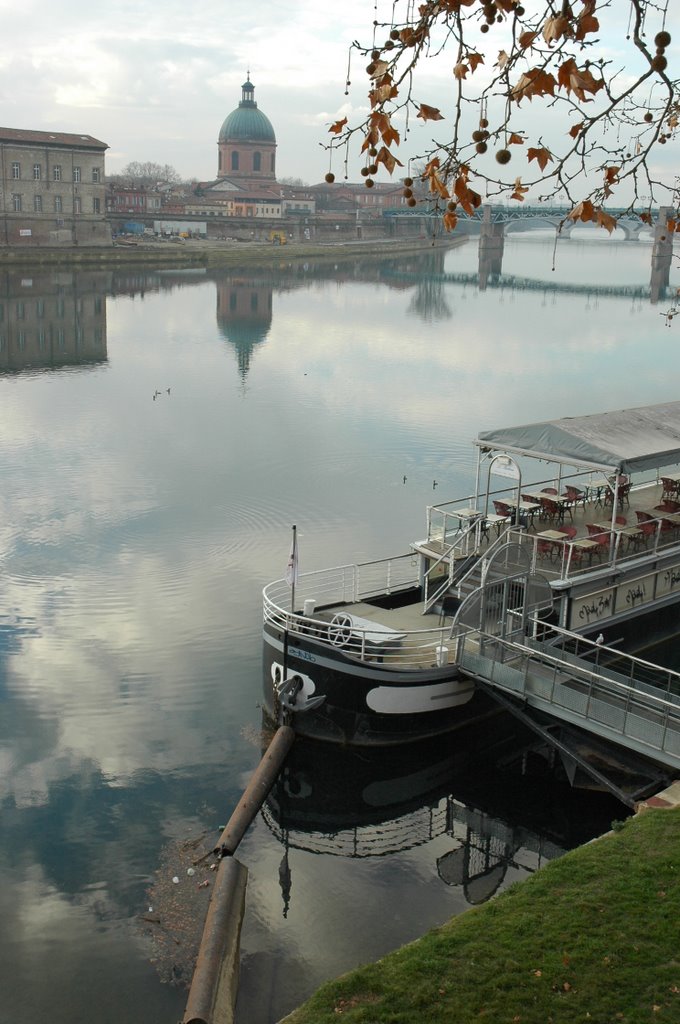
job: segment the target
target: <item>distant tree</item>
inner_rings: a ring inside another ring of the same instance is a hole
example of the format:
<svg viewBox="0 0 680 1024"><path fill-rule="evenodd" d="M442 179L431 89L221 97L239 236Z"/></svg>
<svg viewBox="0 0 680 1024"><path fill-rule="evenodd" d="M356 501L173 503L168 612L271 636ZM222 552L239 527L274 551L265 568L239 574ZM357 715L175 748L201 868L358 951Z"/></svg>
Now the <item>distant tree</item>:
<svg viewBox="0 0 680 1024"><path fill-rule="evenodd" d="M132 161L116 174L109 176L110 180L116 180L122 184L134 187L142 187L147 188L161 183L166 184L179 184L182 178L172 165L163 165L149 161L145 162Z"/></svg>
<svg viewBox="0 0 680 1024"><path fill-rule="evenodd" d="M293 187L307 187L309 184L298 177L291 177L289 176L287 177L278 178L277 180L279 185L285 185Z"/></svg>
<svg viewBox="0 0 680 1024"><path fill-rule="evenodd" d="M391 174L401 166L399 145L416 117L436 132L419 155L421 178L450 231L455 227L459 211L472 213L486 195L521 202L528 193L540 200L555 199L570 206L569 220L600 224L611 232L617 221L604 207L609 200L650 220L652 204L678 205L677 178L660 170L657 152L677 135L680 118L679 82L669 67L671 36L664 25L677 0L452 0L393 0L389 22L374 20L371 45L351 45L367 61L369 113L354 124L344 118L331 125L331 151L344 146L346 157L357 137L366 160L361 172L369 189L381 167ZM432 104L420 100L428 70L442 67L445 60L449 81L440 79ZM403 178L408 204L415 205L413 170ZM671 229L680 230L680 219L674 217Z"/></svg>

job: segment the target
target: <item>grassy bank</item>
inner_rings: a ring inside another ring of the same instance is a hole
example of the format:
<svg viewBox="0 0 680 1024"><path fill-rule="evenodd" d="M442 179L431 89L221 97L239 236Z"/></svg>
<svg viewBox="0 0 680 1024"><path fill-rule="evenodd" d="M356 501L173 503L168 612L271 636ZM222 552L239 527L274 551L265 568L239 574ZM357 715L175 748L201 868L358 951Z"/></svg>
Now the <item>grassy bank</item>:
<svg viewBox="0 0 680 1024"><path fill-rule="evenodd" d="M465 1024L484 1021L494 1024L561 1024L590 1021L594 1024L639 1024L646 1021L680 1021L680 808L642 812L608 836L564 856L483 906L471 910L376 963L358 969L325 986L303 1006L286 1018L286 1024L323 1024L340 1019L352 1024Z"/></svg>
<svg viewBox="0 0 680 1024"><path fill-rule="evenodd" d="M122 265L171 266L214 266L275 265L296 260L315 261L324 260L335 261L363 256L396 256L421 251L432 251L433 247L445 249L465 242L465 235L454 239L446 238L435 243L430 239L382 239L333 243L293 242L283 246L266 243L240 243L213 241L189 240L183 243L148 242L133 246L121 245L98 249L52 249L44 248L0 250L0 266L44 265L104 267Z"/></svg>

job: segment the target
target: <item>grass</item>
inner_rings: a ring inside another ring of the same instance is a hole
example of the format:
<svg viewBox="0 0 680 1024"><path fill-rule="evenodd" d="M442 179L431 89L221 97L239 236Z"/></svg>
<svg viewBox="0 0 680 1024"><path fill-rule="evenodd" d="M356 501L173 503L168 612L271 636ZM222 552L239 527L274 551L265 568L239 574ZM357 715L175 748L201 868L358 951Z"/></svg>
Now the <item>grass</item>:
<svg viewBox="0 0 680 1024"><path fill-rule="evenodd" d="M410 945L323 986L308 1002L286 1018L286 1024L323 1024L341 1019L348 1024L551 1024L590 1022L597 1024L643 1024L647 1022L680 1022L680 808L644 811L598 841L566 855L484 905L470 910Z"/></svg>

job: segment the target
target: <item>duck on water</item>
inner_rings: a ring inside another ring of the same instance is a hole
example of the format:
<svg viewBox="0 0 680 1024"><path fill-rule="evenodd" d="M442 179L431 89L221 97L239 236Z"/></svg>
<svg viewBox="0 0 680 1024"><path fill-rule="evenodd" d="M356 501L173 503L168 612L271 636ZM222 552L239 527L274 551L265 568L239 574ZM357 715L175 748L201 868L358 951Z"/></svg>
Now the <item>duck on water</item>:
<svg viewBox="0 0 680 1024"><path fill-rule="evenodd" d="M551 629L617 644L625 627L626 649L634 651L651 624L674 626L680 591L680 401L484 431L476 439L475 492L427 508L425 536L394 557L298 574L295 538L287 578L268 583L263 592L265 709L273 721L291 720L300 734L348 744L381 745L417 740L454 729L484 712L487 700L465 670L465 654L487 641L532 638Z"/></svg>

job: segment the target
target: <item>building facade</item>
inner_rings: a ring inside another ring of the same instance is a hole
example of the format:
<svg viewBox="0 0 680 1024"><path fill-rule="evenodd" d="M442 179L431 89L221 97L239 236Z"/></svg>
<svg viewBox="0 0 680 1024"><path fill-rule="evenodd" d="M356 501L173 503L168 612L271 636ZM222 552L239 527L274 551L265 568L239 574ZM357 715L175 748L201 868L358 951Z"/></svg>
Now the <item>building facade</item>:
<svg viewBox="0 0 680 1024"><path fill-rule="evenodd" d="M106 144L87 135L0 128L0 246L102 246L111 244L111 232L106 220L105 179L105 160Z"/></svg>

